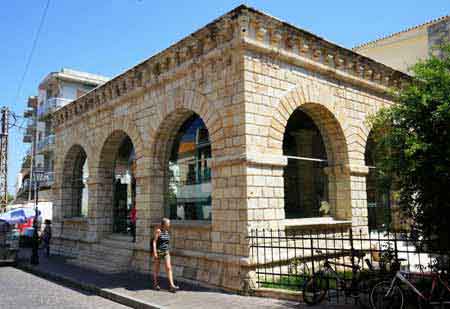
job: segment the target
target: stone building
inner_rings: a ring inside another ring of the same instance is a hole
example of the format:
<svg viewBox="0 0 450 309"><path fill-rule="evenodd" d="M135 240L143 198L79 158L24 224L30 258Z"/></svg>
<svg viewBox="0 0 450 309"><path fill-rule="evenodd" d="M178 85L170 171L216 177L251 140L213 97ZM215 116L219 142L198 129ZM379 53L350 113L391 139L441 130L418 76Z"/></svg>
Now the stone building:
<svg viewBox="0 0 450 309"><path fill-rule="evenodd" d="M431 53L439 54L439 46L446 42L450 43L450 14L404 30L373 41L368 42L355 47L353 50L366 56L376 60L403 72L409 72L409 68L414 65L417 61L427 59Z"/></svg>
<svg viewBox="0 0 450 309"><path fill-rule="evenodd" d="M409 69L419 61L428 59L432 54L439 57L441 51L440 47L445 43L450 43L450 14L384 37L356 46L353 50L361 54L406 73L413 74ZM372 229L389 227L396 230L407 230L411 227L411 222L401 211L396 199L399 194L389 188L379 188L376 184L375 170L371 168L366 186L367 190L367 198L369 225ZM374 166L374 162L370 162L369 166Z"/></svg>
<svg viewBox="0 0 450 309"><path fill-rule="evenodd" d="M172 254L175 276L233 290L241 290L254 264L247 237L253 228L334 228L347 225L367 232L366 178L368 171L365 156L370 129L366 121L367 116L383 106L391 105L388 88L400 86L408 80L408 76L348 49L336 45L305 31L246 6L240 6L201 29L74 101L56 112L53 117L56 136L55 182L53 186L54 202L54 252L75 257L74 262L110 272L131 269L147 272L150 266L149 243L153 228L164 215L172 218ZM89 199L87 216L83 216L78 206L81 195L74 182L81 177L87 159L89 174L87 185ZM128 212L135 204L137 208L137 241L133 243L129 234Z"/></svg>

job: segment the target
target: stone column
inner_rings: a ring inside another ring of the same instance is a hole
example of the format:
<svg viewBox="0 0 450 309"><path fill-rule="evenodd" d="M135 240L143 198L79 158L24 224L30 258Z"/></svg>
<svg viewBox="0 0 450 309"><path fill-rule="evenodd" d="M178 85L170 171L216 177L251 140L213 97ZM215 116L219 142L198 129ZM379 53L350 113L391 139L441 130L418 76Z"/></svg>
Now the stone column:
<svg viewBox="0 0 450 309"><path fill-rule="evenodd" d="M366 182L366 178L369 172L368 167L364 166L349 166L350 178L351 201L352 209L352 225L354 230L359 233L360 229L363 234L368 234L368 216L367 203Z"/></svg>
<svg viewBox="0 0 450 309"><path fill-rule="evenodd" d="M89 177L86 185L89 191L88 192L88 231L86 237L86 241L91 242L95 242L99 241L99 237L102 219L101 212L98 208L97 199L97 187L98 185L92 177Z"/></svg>
<svg viewBox="0 0 450 309"><path fill-rule="evenodd" d="M101 238L108 234L112 233L113 201L113 173L111 168L106 167L104 168L98 168L96 177L91 185L93 194L93 197L89 199L94 201L93 203L96 216L97 224L97 234L98 238Z"/></svg>

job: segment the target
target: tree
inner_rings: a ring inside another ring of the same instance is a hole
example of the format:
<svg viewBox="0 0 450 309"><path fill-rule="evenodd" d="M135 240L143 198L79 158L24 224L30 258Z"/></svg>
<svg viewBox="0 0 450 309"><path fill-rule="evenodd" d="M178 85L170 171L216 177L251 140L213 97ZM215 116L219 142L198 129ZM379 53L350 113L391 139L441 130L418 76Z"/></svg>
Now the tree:
<svg viewBox="0 0 450 309"><path fill-rule="evenodd" d="M413 219L413 231L425 237L439 238L442 245L450 249L450 87L450 45L442 46L442 52L439 58L434 56L427 60L419 62L412 69L414 76L409 84L404 88L394 93L395 100L398 104L380 110L371 120L376 144L377 160L376 165L383 175L389 175L399 190L399 204L404 212Z"/></svg>
<svg viewBox="0 0 450 309"><path fill-rule="evenodd" d="M13 194L9 193L8 193L7 197L8 203L12 202L14 199L15 198Z"/></svg>

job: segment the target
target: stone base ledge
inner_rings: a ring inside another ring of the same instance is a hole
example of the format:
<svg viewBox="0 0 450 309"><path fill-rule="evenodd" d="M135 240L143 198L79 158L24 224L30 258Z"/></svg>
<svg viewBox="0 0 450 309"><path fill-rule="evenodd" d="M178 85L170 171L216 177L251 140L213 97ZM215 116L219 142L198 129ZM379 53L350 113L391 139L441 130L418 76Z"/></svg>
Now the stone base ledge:
<svg viewBox="0 0 450 309"><path fill-rule="evenodd" d="M184 229L200 229L211 230L212 228L212 223L211 221L189 220L171 220L171 227L177 229L177 228ZM151 227L155 227L161 224L159 223L161 222L151 222L150 225Z"/></svg>
<svg viewBox="0 0 450 309"><path fill-rule="evenodd" d="M337 220L331 217L315 217L317 218L312 218L290 219L286 219L282 222L286 229L303 228L313 228L313 229L325 227L332 228L342 226L350 226L353 222L350 220Z"/></svg>
<svg viewBox="0 0 450 309"><path fill-rule="evenodd" d="M77 237L75 236L67 235L63 234L65 235L52 236L52 241L58 240L59 241L75 241L80 243L91 244L98 243L98 241L84 239L84 238Z"/></svg>
<svg viewBox="0 0 450 309"><path fill-rule="evenodd" d="M71 224L75 225L82 224L87 224L88 222L88 218L86 217L73 217L69 218L64 218L59 222L54 222L56 223Z"/></svg>
<svg viewBox="0 0 450 309"><path fill-rule="evenodd" d="M287 300L291 301L300 302L301 299L302 301L302 292L298 291L293 291L280 289L270 288L257 288L251 291L251 295L260 297L273 298L283 300Z"/></svg>
<svg viewBox="0 0 450 309"><path fill-rule="evenodd" d="M180 249L171 249L170 252L172 256L176 256L183 257L200 259L213 261L227 264L246 267L250 267L251 265L249 257L241 256L236 256L217 253L213 253L197 251ZM150 254L148 249L136 247L134 250L144 252L150 255Z"/></svg>

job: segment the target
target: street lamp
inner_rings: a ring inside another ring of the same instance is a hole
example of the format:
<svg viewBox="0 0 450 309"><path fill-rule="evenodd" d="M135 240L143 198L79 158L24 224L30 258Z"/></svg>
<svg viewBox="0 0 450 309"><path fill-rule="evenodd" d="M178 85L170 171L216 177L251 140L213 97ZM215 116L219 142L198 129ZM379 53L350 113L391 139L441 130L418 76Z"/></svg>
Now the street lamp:
<svg viewBox="0 0 450 309"><path fill-rule="evenodd" d="M33 265L38 265L39 263L39 255L38 251L39 247L38 222L39 214L38 205L39 183L43 178L45 174L41 171L35 170L32 176L33 177L34 175L35 197L35 216L33 222L33 226L32 249L32 254L30 259L30 263Z"/></svg>

